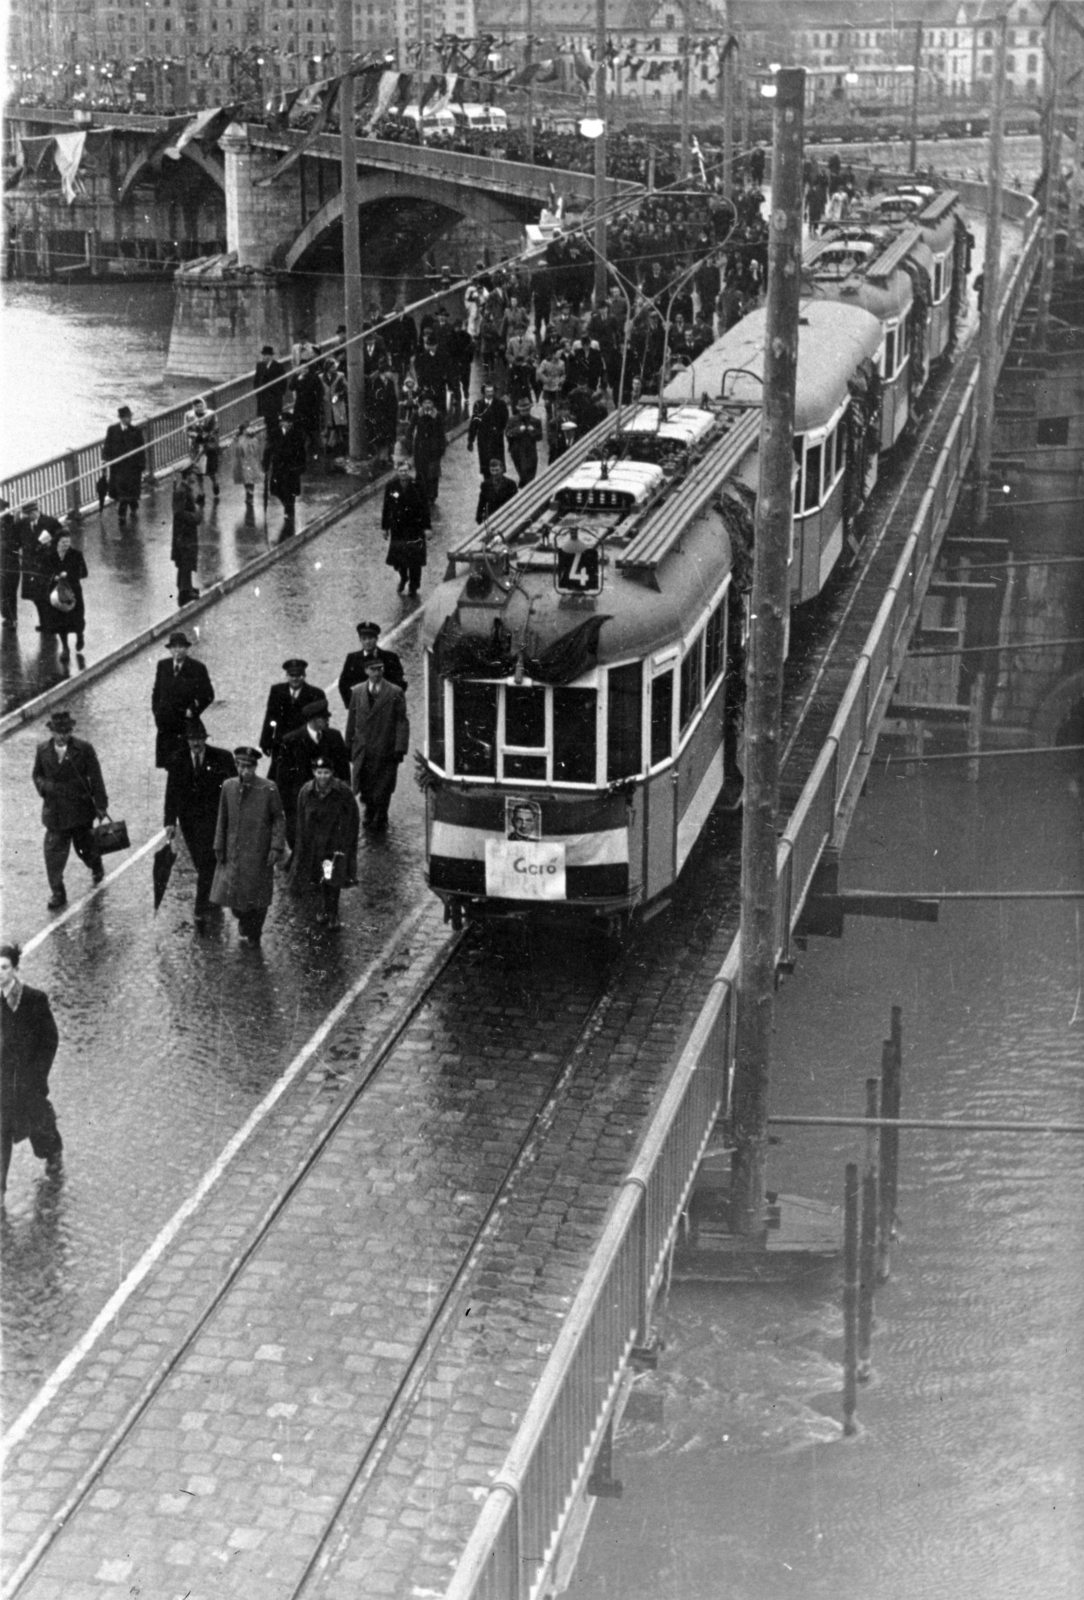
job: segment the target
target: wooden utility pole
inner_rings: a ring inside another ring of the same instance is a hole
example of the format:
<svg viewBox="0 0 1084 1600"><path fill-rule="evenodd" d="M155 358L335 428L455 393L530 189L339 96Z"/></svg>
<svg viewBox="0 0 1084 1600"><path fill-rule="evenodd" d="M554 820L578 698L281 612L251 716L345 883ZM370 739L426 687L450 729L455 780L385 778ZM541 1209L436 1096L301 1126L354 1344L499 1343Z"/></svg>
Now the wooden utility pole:
<svg viewBox="0 0 1084 1600"><path fill-rule="evenodd" d="M1005 73L1007 22L1003 14L996 22L994 70L993 74L987 178L988 194L980 335L980 368L977 395L977 428L976 461L977 482L976 525L980 530L987 521L989 509L989 483L992 453L995 390L998 372L998 306L1000 298L1000 264L1002 200L1001 177L1004 121Z"/></svg>
<svg viewBox="0 0 1084 1600"><path fill-rule="evenodd" d="M1055 242L1059 219L1061 148L1061 133L1057 123L1060 68L1059 49L1059 29L1060 7L1057 3L1051 5L1047 18L1046 67L1049 82L1043 129L1043 153L1046 176L1044 200L1044 229L1037 318L1034 331L1034 345L1040 349L1045 346L1049 320L1054 274Z"/></svg>
<svg viewBox="0 0 1084 1600"><path fill-rule="evenodd" d="M353 0L337 0L339 68L342 74L339 90L343 247L344 311L347 334L347 376L349 429L348 454L351 463L360 463L365 453L364 422L364 353L362 335L363 312L359 229L353 64L354 52L353 19Z"/></svg>
<svg viewBox="0 0 1084 1600"><path fill-rule="evenodd" d="M917 154L921 65L923 38L923 27L920 21L916 26L913 73L909 167L913 174L917 169Z"/></svg>
<svg viewBox="0 0 1084 1600"><path fill-rule="evenodd" d="M596 117L602 127L595 142L595 182L594 189L595 211L594 237L595 257L595 298L600 303L605 300L607 292L607 229L605 213L606 199L607 139L606 124L606 0L596 0Z"/></svg>
<svg viewBox="0 0 1084 1600"><path fill-rule="evenodd" d="M528 71L527 94L527 114L526 147L528 163L534 163L534 100L533 81L529 73L533 62L533 0L526 0L526 39L524 57L524 67Z"/></svg>
<svg viewBox="0 0 1084 1600"><path fill-rule="evenodd" d="M737 1059L733 1099L735 1147L731 1187L730 1222L732 1232L751 1236L763 1230L770 1060L776 967L777 835L781 709L788 603L788 560L793 509L793 441L799 321L805 71L783 67L776 76L766 321L764 340L764 395L756 521L745 752L746 759L741 874L741 946L738 1003Z"/></svg>

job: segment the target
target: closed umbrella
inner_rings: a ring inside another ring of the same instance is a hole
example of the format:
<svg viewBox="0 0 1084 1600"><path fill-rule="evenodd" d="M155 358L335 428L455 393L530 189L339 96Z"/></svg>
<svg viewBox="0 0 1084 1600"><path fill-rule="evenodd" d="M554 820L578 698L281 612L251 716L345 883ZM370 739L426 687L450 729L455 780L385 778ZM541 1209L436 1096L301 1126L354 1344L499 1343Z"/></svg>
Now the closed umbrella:
<svg viewBox="0 0 1084 1600"><path fill-rule="evenodd" d="M159 908L169 881L176 858L176 853L170 843L166 842L154 853L152 873L154 896L154 911Z"/></svg>

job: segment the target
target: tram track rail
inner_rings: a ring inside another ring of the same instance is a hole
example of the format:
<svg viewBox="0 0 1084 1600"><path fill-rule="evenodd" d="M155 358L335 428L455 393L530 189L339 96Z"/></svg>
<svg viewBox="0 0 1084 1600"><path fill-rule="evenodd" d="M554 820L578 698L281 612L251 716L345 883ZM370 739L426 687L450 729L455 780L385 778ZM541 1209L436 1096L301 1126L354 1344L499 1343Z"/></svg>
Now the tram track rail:
<svg viewBox="0 0 1084 1600"><path fill-rule="evenodd" d="M312 1552L290 1594L290 1600L301 1600L342 1553L349 1541L349 1524L402 1436L443 1339L468 1295L469 1283L499 1229L501 1215L517 1182L535 1161L575 1073L612 1005L618 964L608 964L573 1039L563 1053L542 1100L530 1117L458 1264L438 1298L391 1395L321 1533L314 1535ZM412 1025L437 996L442 980L453 971L472 941L469 928L451 937L368 1053L361 1074L317 1132L258 1221L181 1338L148 1379L124 1415L0 1589L0 1600L15 1600L35 1574L56 1540L96 1490L107 1471L223 1307L293 1201L303 1192L341 1128L357 1113Z"/></svg>

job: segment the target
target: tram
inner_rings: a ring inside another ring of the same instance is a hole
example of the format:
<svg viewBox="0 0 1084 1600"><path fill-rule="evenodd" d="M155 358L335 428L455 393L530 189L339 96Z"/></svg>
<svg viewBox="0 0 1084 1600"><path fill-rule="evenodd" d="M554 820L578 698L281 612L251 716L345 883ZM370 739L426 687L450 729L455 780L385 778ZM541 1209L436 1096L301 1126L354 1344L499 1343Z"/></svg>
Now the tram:
<svg viewBox="0 0 1084 1600"><path fill-rule="evenodd" d="M789 595L792 607L817 597L847 544L857 547L856 517L877 479L882 437L882 372L890 332L871 310L841 302L813 299L802 303L800 315L794 434L795 476ZM664 389L664 400L690 402L696 399L759 407L762 397L766 312L762 307L743 318L686 367L675 373Z"/></svg>
<svg viewBox="0 0 1084 1600"><path fill-rule="evenodd" d="M426 730L418 771L426 796L427 876L455 927L466 919L535 916L594 920L619 933L630 919L662 907L736 764L755 495L758 479L764 313L739 323L666 385L660 401L636 403L609 417L449 553L446 575L427 602L424 619ZM803 312L799 343L791 602L798 605L819 592L839 556L846 529L876 476L876 361L883 333L874 315L855 306L813 301Z"/></svg>
<svg viewBox="0 0 1084 1600"><path fill-rule="evenodd" d="M971 237L961 216L957 192L903 181L892 190L868 197L845 221L828 225L806 247L802 263L806 282L814 295L867 308L883 325L885 337L879 372L882 393L881 448L887 452L898 444L933 370L952 350L966 297L966 283L970 262Z"/></svg>

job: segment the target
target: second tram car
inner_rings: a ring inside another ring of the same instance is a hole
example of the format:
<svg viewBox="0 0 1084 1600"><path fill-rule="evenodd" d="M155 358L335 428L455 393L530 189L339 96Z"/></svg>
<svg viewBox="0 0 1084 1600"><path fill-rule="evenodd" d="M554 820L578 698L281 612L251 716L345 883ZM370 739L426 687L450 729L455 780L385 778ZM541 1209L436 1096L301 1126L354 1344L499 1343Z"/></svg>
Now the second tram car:
<svg viewBox="0 0 1084 1600"><path fill-rule="evenodd" d="M854 544L856 515L876 480L881 437L881 386L879 374L888 335L875 314L856 305L816 299L803 302L800 319L796 389L794 448L796 466L790 576L790 604L802 604L819 594L848 541ZM760 308L742 319L688 366L675 373L663 391L666 401L720 400L759 408L762 396L766 311Z"/></svg>

